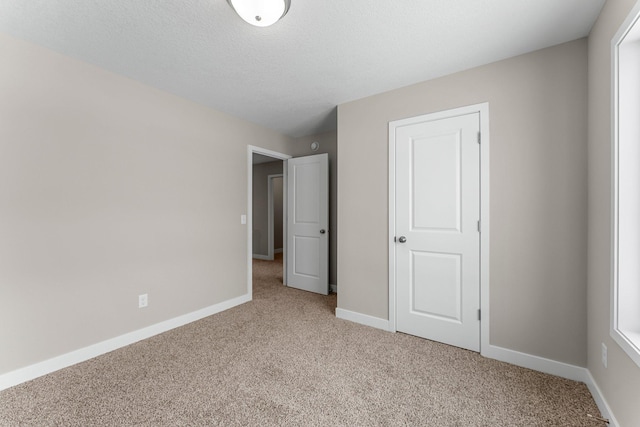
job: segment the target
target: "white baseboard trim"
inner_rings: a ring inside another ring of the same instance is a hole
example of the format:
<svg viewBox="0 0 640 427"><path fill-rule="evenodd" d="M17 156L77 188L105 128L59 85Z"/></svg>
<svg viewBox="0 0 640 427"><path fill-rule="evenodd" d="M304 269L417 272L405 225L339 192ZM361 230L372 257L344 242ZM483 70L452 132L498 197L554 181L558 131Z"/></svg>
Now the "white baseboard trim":
<svg viewBox="0 0 640 427"><path fill-rule="evenodd" d="M355 312L339 308L336 308L336 317L341 319L350 321L383 330L389 331L389 321L386 319L379 318Z"/></svg>
<svg viewBox="0 0 640 427"><path fill-rule="evenodd" d="M254 254L253 253L252 258L262 260L273 260L267 255L258 254Z"/></svg>
<svg viewBox="0 0 640 427"><path fill-rule="evenodd" d="M333 284L330 284L330 291L333 293L337 293L337 285Z"/></svg>
<svg viewBox="0 0 640 427"><path fill-rule="evenodd" d="M480 354L485 357L509 363L518 366L557 376L577 381L584 382L586 368L576 366L561 362L508 349L492 345L483 347Z"/></svg>
<svg viewBox="0 0 640 427"><path fill-rule="evenodd" d="M277 248L279 249L274 249L274 253L283 253L283 248Z"/></svg>
<svg viewBox="0 0 640 427"><path fill-rule="evenodd" d="M585 369L585 380L583 381L587 386L597 405L603 417L609 420L608 427L617 427L620 425L615 418L612 411L591 373L589 370Z"/></svg>
<svg viewBox="0 0 640 427"><path fill-rule="evenodd" d="M252 300L250 293L241 296L183 315L113 338L22 368L0 375L0 391L53 372L62 369L148 338L234 307Z"/></svg>

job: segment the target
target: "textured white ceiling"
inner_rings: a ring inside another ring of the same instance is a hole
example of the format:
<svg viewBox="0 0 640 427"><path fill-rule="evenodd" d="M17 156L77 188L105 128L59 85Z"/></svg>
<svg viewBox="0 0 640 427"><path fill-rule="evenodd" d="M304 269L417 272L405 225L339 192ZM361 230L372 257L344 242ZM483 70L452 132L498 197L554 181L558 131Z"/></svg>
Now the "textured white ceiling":
<svg viewBox="0 0 640 427"><path fill-rule="evenodd" d="M283 20L268 28L253 27L241 20L224 0L0 0L0 31L54 50L292 136L304 136L335 128L336 106L342 103L586 36L606 0L292 0L291 8Z"/></svg>

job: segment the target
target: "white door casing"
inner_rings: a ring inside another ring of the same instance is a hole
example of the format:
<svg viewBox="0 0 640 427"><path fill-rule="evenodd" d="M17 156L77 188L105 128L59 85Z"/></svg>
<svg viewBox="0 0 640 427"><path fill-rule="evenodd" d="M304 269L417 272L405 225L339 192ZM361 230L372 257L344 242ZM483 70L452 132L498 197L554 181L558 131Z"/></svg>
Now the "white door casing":
<svg viewBox="0 0 640 427"><path fill-rule="evenodd" d="M476 351L480 351L480 144L480 112L435 119L429 115L395 124L392 138L395 149L394 188L395 200L393 210L395 236L399 241L394 242L395 298L396 330Z"/></svg>
<svg viewBox="0 0 640 427"><path fill-rule="evenodd" d="M329 237L328 220L328 153L290 159L286 162L288 171L287 192L288 205L287 210L287 286L327 295L329 290L328 279L328 241Z"/></svg>

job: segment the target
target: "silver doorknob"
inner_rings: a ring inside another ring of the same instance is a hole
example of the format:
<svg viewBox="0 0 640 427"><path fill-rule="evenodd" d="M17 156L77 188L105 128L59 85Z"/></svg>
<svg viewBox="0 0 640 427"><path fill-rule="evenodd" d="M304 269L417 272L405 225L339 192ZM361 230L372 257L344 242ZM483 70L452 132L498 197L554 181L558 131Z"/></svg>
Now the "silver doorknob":
<svg viewBox="0 0 640 427"><path fill-rule="evenodd" d="M325 229L321 229L320 232L320 234L325 234Z"/></svg>
<svg viewBox="0 0 640 427"><path fill-rule="evenodd" d="M400 236L398 240L401 243L405 243L407 240L405 236Z"/></svg>

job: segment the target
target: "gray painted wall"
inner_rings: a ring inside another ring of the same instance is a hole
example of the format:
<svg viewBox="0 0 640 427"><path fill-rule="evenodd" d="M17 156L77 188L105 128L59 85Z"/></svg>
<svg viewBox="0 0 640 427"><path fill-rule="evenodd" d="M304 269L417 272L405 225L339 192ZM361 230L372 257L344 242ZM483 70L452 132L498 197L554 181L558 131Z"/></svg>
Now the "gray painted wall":
<svg viewBox="0 0 640 427"><path fill-rule="evenodd" d="M287 153L293 140L278 133L185 100L56 53L0 34L1 79L0 87L0 257L0 374L7 372L246 294L247 286L247 227L239 222L247 207L247 145L259 140L262 147ZM137 309L138 294L149 293L149 307Z"/></svg>
<svg viewBox="0 0 640 427"><path fill-rule="evenodd" d="M253 254L267 256L268 254L268 175L282 174L283 170L283 161L272 162L253 165L253 194L252 198L253 230ZM282 203L282 191L280 191L280 203ZM282 237L280 239L280 248L282 248ZM280 237L282 232L282 226L280 226ZM280 221L282 221L282 216L280 216ZM280 214L282 215L281 209Z"/></svg>
<svg viewBox="0 0 640 427"><path fill-rule="evenodd" d="M491 231L490 268L491 344L580 366L586 366L586 347L587 149L587 40L575 41L338 106L338 220L340 227L338 246L338 304L340 308L384 319L388 319L388 122L394 120L489 101L491 146L490 187Z"/></svg>
<svg viewBox="0 0 640 427"><path fill-rule="evenodd" d="M273 247L274 251L283 249L283 242L284 238L283 231L284 230L283 223L284 218L283 205L283 196L284 190L282 177L273 178L272 187L273 196L274 234L274 238Z"/></svg>
<svg viewBox="0 0 640 427"><path fill-rule="evenodd" d="M618 0L607 2L589 37L589 180L589 218L588 289L588 367L622 427L639 425L640 415L638 404L640 393L640 369L610 337L610 293L611 185L611 40L635 4L635 0ZM604 368L601 363L601 342L608 346L608 368Z"/></svg>

